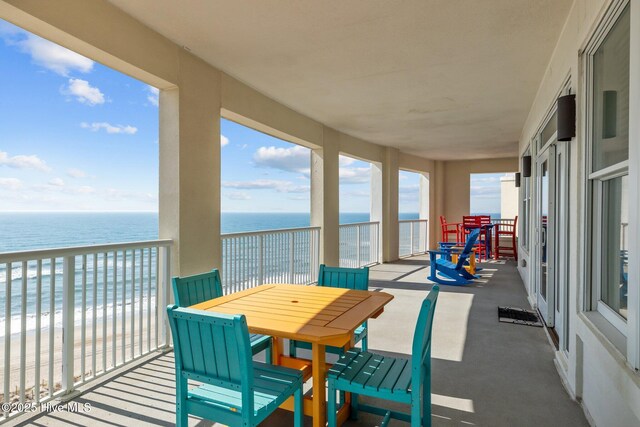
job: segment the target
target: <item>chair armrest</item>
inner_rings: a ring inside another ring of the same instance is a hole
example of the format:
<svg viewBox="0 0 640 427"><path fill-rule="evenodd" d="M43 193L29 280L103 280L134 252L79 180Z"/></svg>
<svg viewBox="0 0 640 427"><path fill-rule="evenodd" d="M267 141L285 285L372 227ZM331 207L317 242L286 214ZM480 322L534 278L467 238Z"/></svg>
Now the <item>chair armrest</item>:
<svg viewBox="0 0 640 427"><path fill-rule="evenodd" d="M440 255L448 255L451 253L448 251L444 251L431 250L427 251L429 254Z"/></svg>

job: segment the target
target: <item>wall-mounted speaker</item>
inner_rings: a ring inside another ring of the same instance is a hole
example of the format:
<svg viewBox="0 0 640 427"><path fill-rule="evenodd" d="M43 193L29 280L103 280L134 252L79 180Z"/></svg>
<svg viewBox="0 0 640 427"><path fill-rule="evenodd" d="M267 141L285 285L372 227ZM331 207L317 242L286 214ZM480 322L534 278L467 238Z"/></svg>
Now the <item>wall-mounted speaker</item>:
<svg viewBox="0 0 640 427"><path fill-rule="evenodd" d="M519 188L521 185L521 176L520 172L517 172L515 175L515 187Z"/></svg>
<svg viewBox="0 0 640 427"><path fill-rule="evenodd" d="M522 159L522 166L521 171L522 169L522 177L531 177L531 164L532 158L529 154L528 156L523 156Z"/></svg>
<svg viewBox="0 0 640 427"><path fill-rule="evenodd" d="M557 101L557 141L570 141L576 134L576 115L575 94L560 96Z"/></svg>

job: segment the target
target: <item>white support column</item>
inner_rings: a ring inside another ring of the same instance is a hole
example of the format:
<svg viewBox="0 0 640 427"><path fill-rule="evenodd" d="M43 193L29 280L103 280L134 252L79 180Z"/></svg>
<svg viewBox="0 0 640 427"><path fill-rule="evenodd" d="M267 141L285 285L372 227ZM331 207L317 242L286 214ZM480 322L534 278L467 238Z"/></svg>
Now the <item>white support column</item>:
<svg viewBox="0 0 640 427"><path fill-rule="evenodd" d="M336 131L325 127L323 134L323 148L312 149L311 158L311 225L321 227L320 234L320 262L333 266L339 266L339 152Z"/></svg>
<svg viewBox="0 0 640 427"><path fill-rule="evenodd" d="M429 235L431 234L429 231L430 225L430 179L428 173L421 173L419 176L419 219L424 219L429 221L425 227L421 225L420 228L420 246L421 250L429 247Z"/></svg>
<svg viewBox="0 0 640 427"><path fill-rule="evenodd" d="M382 262L396 261L399 257L399 235L398 212L399 175L398 158L399 150L389 147L385 149L384 156L381 168L376 165L372 167L371 181L372 189L371 199L372 207L372 221L381 221L381 232ZM381 212L381 218L377 217L377 212Z"/></svg>
<svg viewBox="0 0 640 427"><path fill-rule="evenodd" d="M221 265L220 212L220 73L212 71L205 63L182 51L180 60L183 65L178 88L160 91L160 197L159 202L160 238L169 238L174 240L171 275L186 275L207 271Z"/></svg>
<svg viewBox="0 0 640 427"><path fill-rule="evenodd" d="M382 263L383 257L383 246L385 241L383 237L383 183L382 164L372 162L370 168L370 221L375 222L379 222L377 241L379 242L378 247L378 261Z"/></svg>

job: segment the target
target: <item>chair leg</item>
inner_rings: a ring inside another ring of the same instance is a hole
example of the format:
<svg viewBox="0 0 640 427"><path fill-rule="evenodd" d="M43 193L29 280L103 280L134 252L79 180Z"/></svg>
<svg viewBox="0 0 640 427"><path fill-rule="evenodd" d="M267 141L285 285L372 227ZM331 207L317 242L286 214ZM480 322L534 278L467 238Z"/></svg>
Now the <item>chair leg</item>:
<svg viewBox="0 0 640 427"><path fill-rule="evenodd" d="M273 364L273 358L272 349L273 337L269 342L269 344L265 350L266 351L265 360L267 364Z"/></svg>
<svg viewBox="0 0 640 427"><path fill-rule="evenodd" d="M299 389L295 392L294 399L294 427L302 427L304 419L303 400L303 396L302 385L301 383Z"/></svg>
<svg viewBox="0 0 640 427"><path fill-rule="evenodd" d="M177 427L188 427L188 415L186 407L187 380L182 378L177 378L176 385L176 423Z"/></svg>
<svg viewBox="0 0 640 427"><path fill-rule="evenodd" d="M421 421L421 407L419 399L419 396L417 399L414 397L412 398L411 407L411 427L421 427L422 422Z"/></svg>
<svg viewBox="0 0 640 427"><path fill-rule="evenodd" d="M358 395L355 393L351 393L351 404L350 419L355 420L359 419L358 418L358 409L359 411Z"/></svg>
<svg viewBox="0 0 640 427"><path fill-rule="evenodd" d="M328 383L328 398L327 409L328 413L327 415L328 427L336 427L337 423L337 419L336 410L337 412L336 403L336 392L335 387L333 381L329 380Z"/></svg>
<svg viewBox="0 0 640 427"><path fill-rule="evenodd" d="M423 382L422 413L422 427L431 427L432 416L431 415L431 380L430 373L427 373Z"/></svg>
<svg viewBox="0 0 640 427"><path fill-rule="evenodd" d="M364 352L368 351L368 337L365 335L362 340L362 349Z"/></svg>
<svg viewBox="0 0 640 427"><path fill-rule="evenodd" d="M289 340L289 353L290 357L295 358L296 356L296 341L294 340Z"/></svg>

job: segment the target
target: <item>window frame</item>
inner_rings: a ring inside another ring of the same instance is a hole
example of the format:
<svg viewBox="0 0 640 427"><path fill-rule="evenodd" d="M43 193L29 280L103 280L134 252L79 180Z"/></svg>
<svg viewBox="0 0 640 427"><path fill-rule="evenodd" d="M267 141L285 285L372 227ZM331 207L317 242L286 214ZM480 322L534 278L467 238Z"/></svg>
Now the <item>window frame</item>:
<svg viewBox="0 0 640 427"><path fill-rule="evenodd" d="M628 6L630 11L630 0L621 0L611 5L608 12L595 32L583 52L582 61L584 67L585 117L584 123L586 147L585 157L586 219L585 235L586 263L584 311L594 311L599 313L602 317L627 338L629 332L628 321L618 313L601 300L602 288L602 272L600 260L602 260L602 220L604 213L602 204L605 182L622 176L629 175L629 157L625 160L598 170L594 171L593 159L594 141L594 56ZM630 29L630 51L631 49L631 27ZM629 145L631 145L631 136L629 136Z"/></svg>
<svg viewBox="0 0 640 427"><path fill-rule="evenodd" d="M533 172L532 176L527 178L521 176L521 192L520 203L522 212L526 212L525 218L519 218L520 227L519 234L521 241L521 247L528 256L530 252L530 234L531 208L531 181L533 178ZM528 145L520 158L521 164L524 156L530 156L533 160L531 145Z"/></svg>

